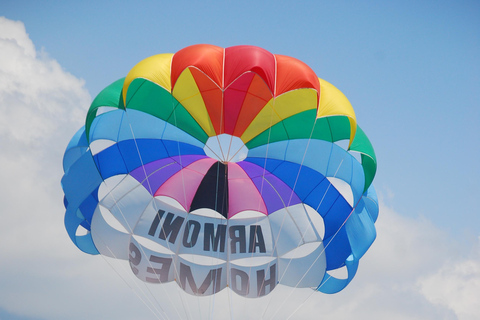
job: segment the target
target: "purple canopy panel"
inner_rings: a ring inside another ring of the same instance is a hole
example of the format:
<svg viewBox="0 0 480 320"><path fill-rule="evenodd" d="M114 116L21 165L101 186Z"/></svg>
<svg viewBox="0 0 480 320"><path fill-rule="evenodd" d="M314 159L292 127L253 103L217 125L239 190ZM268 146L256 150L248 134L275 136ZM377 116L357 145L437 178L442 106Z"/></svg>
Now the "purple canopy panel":
<svg viewBox="0 0 480 320"><path fill-rule="evenodd" d="M257 165L247 162L241 162L240 165L252 180L259 191L267 208L268 214L272 213L282 208L301 203L301 201L291 188L280 179L263 168Z"/></svg>
<svg viewBox="0 0 480 320"><path fill-rule="evenodd" d="M236 163L228 163L228 181L229 205L228 218L230 218L241 211L252 210L267 214L267 209L263 200L255 185L246 172Z"/></svg>
<svg viewBox="0 0 480 320"><path fill-rule="evenodd" d="M138 181L153 195L158 188L183 167L187 166L193 162L206 157L201 155L189 155L185 156L178 156L161 159L146 164L132 171L130 175Z"/></svg>

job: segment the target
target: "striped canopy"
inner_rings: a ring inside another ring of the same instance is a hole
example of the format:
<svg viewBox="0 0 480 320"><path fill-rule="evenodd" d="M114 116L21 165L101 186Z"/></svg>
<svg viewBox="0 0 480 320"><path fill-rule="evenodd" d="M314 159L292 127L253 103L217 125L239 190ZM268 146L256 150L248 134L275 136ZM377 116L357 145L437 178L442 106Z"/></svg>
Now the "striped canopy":
<svg viewBox="0 0 480 320"><path fill-rule="evenodd" d="M136 276L147 282L177 281L186 292L198 295L212 294L228 286L238 294L255 297L267 294L278 284L301 287L314 287L323 292L334 293L344 288L355 275L358 262L375 238L374 223L378 214L377 200L372 184L376 169L376 158L370 142L358 125L353 109L347 98L333 85L321 79L304 63L294 58L273 54L259 47L237 46L224 49L213 45L194 45L172 54L159 54L141 61L123 78L106 87L94 100L87 114L85 125L74 137L67 148L64 158L65 225L72 240L82 251L128 259ZM348 275L345 279L333 278L328 271L346 268ZM251 270L255 270L258 279L250 279ZM208 277L219 281L208 282Z"/></svg>

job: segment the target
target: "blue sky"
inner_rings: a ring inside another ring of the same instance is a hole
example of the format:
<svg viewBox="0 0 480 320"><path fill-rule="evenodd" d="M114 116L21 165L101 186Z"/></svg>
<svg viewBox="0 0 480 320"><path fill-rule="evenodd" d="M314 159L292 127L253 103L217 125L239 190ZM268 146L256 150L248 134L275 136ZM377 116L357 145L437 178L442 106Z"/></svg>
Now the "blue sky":
<svg viewBox="0 0 480 320"><path fill-rule="evenodd" d="M466 285L459 295L480 291L480 260L479 256L480 216L476 195L480 193L480 129L480 89L480 4L476 1L332 1L130 1L17 1L3 0L0 4L0 15L4 17L0 30L0 42L5 48L13 46L12 39L25 51L0 50L0 107L4 114L0 138L3 166L22 173L23 178L4 172L2 176L2 190L26 188L35 184L26 177L29 172L51 188L37 193L34 200L38 207L48 212L37 227L28 228L28 206L18 207L6 191L1 200L10 211L1 212L14 226L41 235L46 229L61 237L58 241L47 241L48 236L42 237L50 252L75 255L74 261L90 264L103 262L85 258L69 243L62 226L61 190L57 184L62 174L61 157L69 138L81 124L90 100L108 84L124 76L139 61L156 53L173 52L191 44L208 43L224 47L241 44L257 45L277 54L289 55L306 62L319 76L335 85L348 97L355 110L359 124L372 141L378 160L378 169L374 184L381 200L380 218L377 224L378 239L365 258L367 267L360 266L358 283L373 285L379 280L368 270L368 266L384 266L383 275L392 285L382 309L386 314L403 309L394 299L414 291L421 299L411 302L411 313L400 313L399 319L416 318L472 319L480 315L433 293L441 291L432 279L442 278L445 286L467 272L474 280L474 290ZM35 249L19 243L17 250L0 247L2 262L13 252L40 259L40 266L25 278L36 288L42 286L41 278L49 279L49 271L65 264L62 254L48 254L56 263L51 267ZM62 312L50 313L39 306L33 314L18 306L0 302L0 309L22 319L62 319ZM410 262L402 272L380 260L385 252ZM6 295L11 279L2 276L0 297ZM12 69L4 61L24 61L23 68ZM4 275L16 269L14 261L0 268ZM411 281L411 291L395 291L406 281ZM16 168L12 157L23 159L24 166ZM17 288L18 297L29 301L27 293ZM395 246L412 242L409 251ZM350 298L360 294L360 288L353 287ZM108 315L108 308L94 306L104 315ZM342 303L339 297L329 298L331 303ZM346 316L330 310L332 318ZM22 266L34 263L25 257ZM57 290L68 292L59 282ZM23 219L10 217L16 212ZM45 221L49 219L56 222L50 226ZM5 234L2 243L10 243ZM81 290L83 285L75 284L76 290ZM20 287L30 287L20 281Z"/></svg>

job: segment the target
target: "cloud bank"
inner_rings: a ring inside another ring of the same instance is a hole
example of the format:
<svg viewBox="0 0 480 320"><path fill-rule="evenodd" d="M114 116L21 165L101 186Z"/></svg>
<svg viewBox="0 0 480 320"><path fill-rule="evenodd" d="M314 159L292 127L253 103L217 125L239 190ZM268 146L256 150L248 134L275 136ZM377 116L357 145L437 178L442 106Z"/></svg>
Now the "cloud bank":
<svg viewBox="0 0 480 320"><path fill-rule="evenodd" d="M93 257L82 253L71 243L63 227L63 210L60 182L62 174L62 156L69 139L82 124L91 99L83 81L68 73L44 51L38 51L26 32L24 23L0 17L0 148L1 217L0 232L0 309L3 313L28 319L147 319L164 318L162 311L171 294L158 286L149 290L131 281L123 270L130 267L98 256ZM361 262L357 276L345 290L335 295L303 293L284 301L285 312L267 312L277 319L306 319L319 317L325 319L479 319L480 311L476 301L480 295L480 247L478 243L472 248L465 248L426 219L405 217L382 203L377 224L378 238ZM241 305L236 308L240 314L236 319L256 314L256 310L248 310ZM268 302L269 310L282 306L280 303ZM179 308L190 301L180 300L176 302ZM232 316L225 307L225 318ZM190 314L189 319L195 318L196 314Z"/></svg>

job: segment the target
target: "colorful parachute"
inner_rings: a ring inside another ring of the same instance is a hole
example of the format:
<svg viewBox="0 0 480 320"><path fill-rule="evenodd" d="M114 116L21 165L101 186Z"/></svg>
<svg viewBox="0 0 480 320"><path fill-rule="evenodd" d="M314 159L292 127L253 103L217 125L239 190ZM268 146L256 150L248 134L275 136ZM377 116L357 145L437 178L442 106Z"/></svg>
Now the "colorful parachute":
<svg viewBox="0 0 480 320"><path fill-rule="evenodd" d="M177 282L184 291L194 295L211 295L227 287L239 295L252 298L267 295L278 285L316 289L325 293L334 293L343 289L354 277L359 261L374 240L378 207L375 192L371 185L376 169L376 159L370 142L357 124L353 109L345 96L331 84L319 78L307 65L291 57L272 54L261 48L250 46L222 48L210 45L193 45L173 54L159 54L141 61L126 76L107 87L95 98L87 114L85 126L73 137L64 154L65 226L71 239L81 251L128 260L134 274L143 281L153 283ZM340 278L331 275L337 268L346 270L347 276Z"/></svg>

